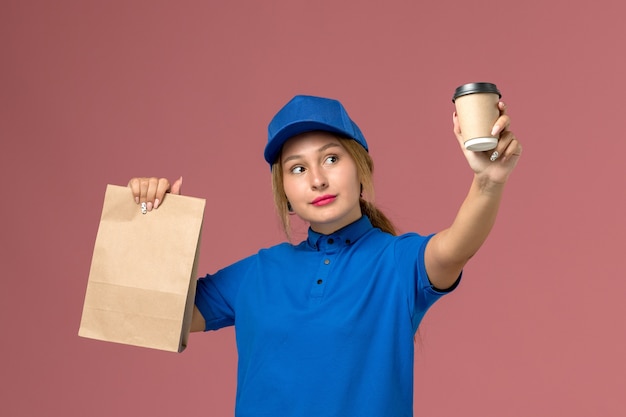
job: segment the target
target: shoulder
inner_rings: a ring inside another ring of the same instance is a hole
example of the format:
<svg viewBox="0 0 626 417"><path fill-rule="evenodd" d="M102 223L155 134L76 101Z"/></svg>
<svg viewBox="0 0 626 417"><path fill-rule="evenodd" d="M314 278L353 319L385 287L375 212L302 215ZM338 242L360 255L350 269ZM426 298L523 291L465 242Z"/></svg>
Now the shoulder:
<svg viewBox="0 0 626 417"><path fill-rule="evenodd" d="M273 246L260 249L255 255L252 255L252 257L257 257L263 259L281 257L292 254L299 251L305 250L305 242L295 245L288 242L283 242Z"/></svg>
<svg viewBox="0 0 626 417"><path fill-rule="evenodd" d="M413 232L409 232L398 235L394 235L384 232L379 229L373 229L364 236L363 242L367 244L390 246L395 248L418 249L424 246L430 239L434 235L423 235Z"/></svg>
<svg viewBox="0 0 626 417"><path fill-rule="evenodd" d="M287 242L283 242L273 246L260 249L258 252L248 257L248 264L253 266L261 270L278 268L295 262L296 263L304 257L313 252L309 245L304 242L298 244L294 244Z"/></svg>

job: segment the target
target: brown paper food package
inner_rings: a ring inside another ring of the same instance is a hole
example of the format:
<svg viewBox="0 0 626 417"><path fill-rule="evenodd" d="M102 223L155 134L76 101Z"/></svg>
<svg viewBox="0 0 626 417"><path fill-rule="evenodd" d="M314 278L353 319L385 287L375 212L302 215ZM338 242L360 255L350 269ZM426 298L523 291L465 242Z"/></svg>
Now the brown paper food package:
<svg viewBox="0 0 626 417"><path fill-rule="evenodd" d="M134 202L131 191L128 187L107 185L102 214L96 238L79 331L79 336L106 341L176 352L180 352L186 347L190 328L195 296L198 254L205 203L204 199L168 194L158 209L142 215L139 205Z"/></svg>

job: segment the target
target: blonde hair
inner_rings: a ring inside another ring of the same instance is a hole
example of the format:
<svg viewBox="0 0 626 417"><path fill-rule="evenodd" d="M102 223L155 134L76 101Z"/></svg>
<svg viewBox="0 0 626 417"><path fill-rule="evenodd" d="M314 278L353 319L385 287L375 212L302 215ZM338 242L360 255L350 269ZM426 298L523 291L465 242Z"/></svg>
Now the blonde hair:
<svg viewBox="0 0 626 417"><path fill-rule="evenodd" d="M347 138L337 137L341 144L355 162L357 169L357 174L361 184L362 190L361 197L359 201L362 214L367 216L370 220L373 226L393 235L397 235L396 228L383 212L378 209L372 202L374 198L373 169L374 165L371 156L359 143L352 139ZM290 223L288 205L288 201L284 191L283 180L283 172L280 154L272 166L272 187L275 205L278 214L284 231L287 237L290 238ZM368 199L363 198L364 194Z"/></svg>

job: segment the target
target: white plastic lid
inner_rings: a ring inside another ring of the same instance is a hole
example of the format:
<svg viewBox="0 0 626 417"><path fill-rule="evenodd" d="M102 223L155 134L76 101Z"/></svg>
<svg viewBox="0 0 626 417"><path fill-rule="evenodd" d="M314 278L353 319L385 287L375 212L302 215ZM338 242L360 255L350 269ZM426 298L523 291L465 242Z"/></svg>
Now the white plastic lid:
<svg viewBox="0 0 626 417"><path fill-rule="evenodd" d="M479 152L480 151L485 151L493 149L497 146L498 139L494 137L480 137L478 138L474 138L464 142L464 145L467 150Z"/></svg>

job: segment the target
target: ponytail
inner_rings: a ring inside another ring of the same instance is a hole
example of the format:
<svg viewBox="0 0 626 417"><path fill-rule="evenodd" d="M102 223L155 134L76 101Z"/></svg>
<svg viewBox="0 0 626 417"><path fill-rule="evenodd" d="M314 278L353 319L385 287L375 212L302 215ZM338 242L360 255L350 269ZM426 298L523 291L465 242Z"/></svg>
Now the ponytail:
<svg viewBox="0 0 626 417"><path fill-rule="evenodd" d="M374 227L378 228L384 232L394 235L398 234L394 225L388 217L374 205L374 195L373 174L374 164L372 159L368 152L359 144L355 140L341 138L340 140L343 146L352 157L357 167L358 174L361 184L361 190L362 194L359 202L362 214L367 216ZM367 199L363 197L365 195Z"/></svg>
<svg viewBox="0 0 626 417"><path fill-rule="evenodd" d="M374 227L378 228L384 232L394 235L397 235L397 231L395 227L389 218L380 210L372 203L361 198L360 201L360 206L362 214L367 216Z"/></svg>

